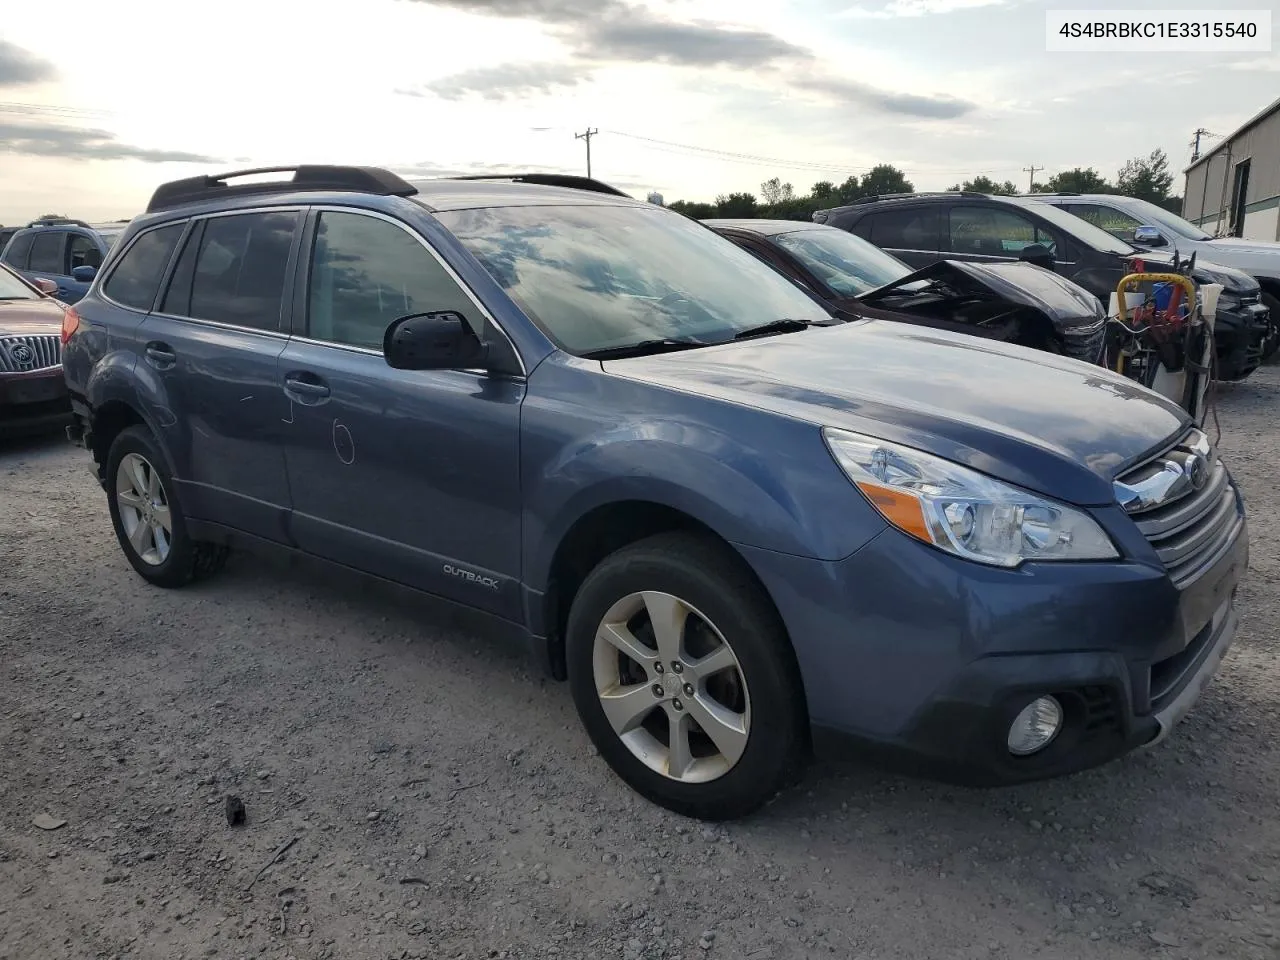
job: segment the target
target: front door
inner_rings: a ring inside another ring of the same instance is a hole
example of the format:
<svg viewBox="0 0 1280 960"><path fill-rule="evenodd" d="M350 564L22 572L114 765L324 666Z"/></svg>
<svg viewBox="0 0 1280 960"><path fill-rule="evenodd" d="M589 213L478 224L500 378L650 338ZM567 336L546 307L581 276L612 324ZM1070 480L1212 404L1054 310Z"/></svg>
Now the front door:
<svg viewBox="0 0 1280 960"><path fill-rule="evenodd" d="M522 382L470 370L410 371L393 369L383 360L382 345L386 328L400 316L440 310L456 310L480 329L481 311L423 239L399 222L365 212L323 209L313 214L304 294L300 293L295 315L306 336L292 339L280 360L278 391L288 404L285 451L293 499L292 534L298 545L307 552L515 620L521 620L519 582L521 510L518 458Z"/></svg>
<svg viewBox="0 0 1280 960"><path fill-rule="evenodd" d="M289 409L278 388L277 362L286 345L287 281L300 239L303 212L293 208L212 217L194 223L157 310L142 321L137 338L141 350L137 367L157 382L157 409L151 413L172 456L183 509L191 516L279 542L287 542L286 521L290 500L281 439ZM128 255L108 279L103 291L109 296Z"/></svg>

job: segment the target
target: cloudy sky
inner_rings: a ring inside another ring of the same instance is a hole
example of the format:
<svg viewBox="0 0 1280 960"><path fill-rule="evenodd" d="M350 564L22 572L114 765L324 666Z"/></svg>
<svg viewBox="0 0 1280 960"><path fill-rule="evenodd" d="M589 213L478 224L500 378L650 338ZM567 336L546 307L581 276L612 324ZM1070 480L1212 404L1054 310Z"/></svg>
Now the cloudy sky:
<svg viewBox="0 0 1280 960"><path fill-rule="evenodd" d="M918 188L937 189L976 173L1025 183L1024 167L1094 166L1110 176L1128 158L1162 146L1180 171L1196 126L1224 135L1280 95L1280 54L1046 54L1045 10L1112 6L1075 0L485 0L349 0L326 7L279 0L227 0L199 8L149 0L80 4L54 27L17 0L0 0L0 224L54 211L96 220L133 216L157 183L205 171L295 162L367 162L421 175L527 169L585 172L584 144L573 135L592 126L593 173L641 196L652 188L673 199L711 199L718 193L751 189L775 175L803 190L819 179L837 180L885 161L906 170ZM1206 2L1128 0L1129 9L1207 8ZM1276 0L1233 0L1232 7L1277 7Z"/></svg>

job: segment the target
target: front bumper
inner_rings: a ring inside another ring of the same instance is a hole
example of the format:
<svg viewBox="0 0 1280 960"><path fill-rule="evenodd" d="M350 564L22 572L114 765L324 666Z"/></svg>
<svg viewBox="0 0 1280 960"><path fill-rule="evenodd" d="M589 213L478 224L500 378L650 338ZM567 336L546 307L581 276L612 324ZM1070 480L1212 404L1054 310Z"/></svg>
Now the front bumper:
<svg viewBox="0 0 1280 960"><path fill-rule="evenodd" d="M1214 332L1217 355L1217 380L1234 381L1245 379L1262 363L1266 340L1271 330L1270 310L1256 297L1242 300L1224 297L1219 302Z"/></svg>
<svg viewBox="0 0 1280 960"><path fill-rule="evenodd" d="M1222 552L1194 581L1177 588L1160 566L1137 560L1112 563L1026 565L1015 571L989 569L960 561L889 529L845 562L822 563L742 548L776 602L791 634L806 689L816 752L825 756L864 756L908 772L968 785L999 785L1049 778L1093 767L1163 738L1189 711L1227 651L1236 630L1235 590L1248 564L1248 528L1243 522ZM1063 732L1042 752L1019 758L1006 749L1009 724L1026 703L1046 693L1058 696L1066 716Z"/></svg>
<svg viewBox="0 0 1280 960"><path fill-rule="evenodd" d="M23 373L0 373L0 436L28 435L51 430L71 422L72 412L61 365Z"/></svg>

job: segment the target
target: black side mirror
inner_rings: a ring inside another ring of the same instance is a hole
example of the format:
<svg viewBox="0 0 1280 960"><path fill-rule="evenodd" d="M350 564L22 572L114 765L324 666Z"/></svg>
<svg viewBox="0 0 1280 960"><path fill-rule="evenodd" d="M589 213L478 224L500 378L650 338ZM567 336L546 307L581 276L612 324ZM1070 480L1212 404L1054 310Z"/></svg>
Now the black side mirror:
<svg viewBox="0 0 1280 960"><path fill-rule="evenodd" d="M1019 260L1030 263L1050 270L1054 270L1054 257L1048 248L1042 244L1032 243L1022 249L1019 254Z"/></svg>
<svg viewBox="0 0 1280 960"><path fill-rule="evenodd" d="M388 328L384 336L384 357L392 368L414 370L463 369L485 367L489 353L488 345L479 339L463 316L455 311L437 311L398 318Z"/></svg>
<svg viewBox="0 0 1280 960"><path fill-rule="evenodd" d="M91 282L96 276L97 270L94 266L86 265L73 267L72 274L73 279L79 282Z"/></svg>
<svg viewBox="0 0 1280 960"><path fill-rule="evenodd" d="M1149 225L1140 225L1133 231L1133 242L1144 246L1159 247L1167 245L1167 241L1157 227Z"/></svg>

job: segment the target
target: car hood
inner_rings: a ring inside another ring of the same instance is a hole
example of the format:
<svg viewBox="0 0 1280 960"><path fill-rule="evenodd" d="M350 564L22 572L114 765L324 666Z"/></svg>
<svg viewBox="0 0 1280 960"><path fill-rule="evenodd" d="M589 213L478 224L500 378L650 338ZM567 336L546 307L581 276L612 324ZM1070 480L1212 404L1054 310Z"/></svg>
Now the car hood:
<svg viewBox="0 0 1280 960"><path fill-rule="evenodd" d="M1251 295L1257 293L1260 287L1257 281L1250 275L1240 270L1202 258L1197 255L1192 277L1199 283L1220 283L1226 291L1239 295ZM1174 256L1170 253L1144 250L1139 254L1149 270L1153 267L1167 267L1172 265ZM1180 253L1180 259L1186 260L1187 256Z"/></svg>
<svg viewBox="0 0 1280 960"><path fill-rule="evenodd" d="M1028 263L984 264L942 259L889 284L862 294L856 299L873 305L893 296L901 295L903 286L919 281L937 280L950 283L963 290L975 285L1013 304L1034 308L1046 315L1056 328L1086 324L1095 325L1105 317L1098 299L1072 281L1053 272Z"/></svg>
<svg viewBox="0 0 1280 960"><path fill-rule="evenodd" d="M1128 466L1161 448L1191 423L1186 413L1169 400L1101 367L1012 345L876 319L685 351L605 362L609 374L769 411L808 423L849 429L922 449L1048 496L1081 505L1114 504L1111 480Z"/></svg>
<svg viewBox="0 0 1280 960"><path fill-rule="evenodd" d="M0 300L0 337L6 336L56 333L60 330L65 307L49 297L36 300Z"/></svg>

